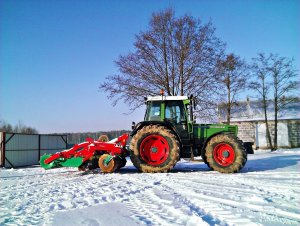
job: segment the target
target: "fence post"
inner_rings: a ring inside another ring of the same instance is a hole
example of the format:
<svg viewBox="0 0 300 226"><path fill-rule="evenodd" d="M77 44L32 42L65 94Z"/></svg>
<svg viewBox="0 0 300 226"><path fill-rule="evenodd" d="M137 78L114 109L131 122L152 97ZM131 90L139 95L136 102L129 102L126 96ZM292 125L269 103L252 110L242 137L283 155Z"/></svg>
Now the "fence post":
<svg viewBox="0 0 300 226"><path fill-rule="evenodd" d="M41 136L39 133L38 138L38 162L39 162L41 151Z"/></svg>
<svg viewBox="0 0 300 226"><path fill-rule="evenodd" d="M5 138L6 140L5 132L2 132L2 140L0 141L1 143L1 151L0 149L1 153L1 161L0 165L3 167L5 167Z"/></svg>

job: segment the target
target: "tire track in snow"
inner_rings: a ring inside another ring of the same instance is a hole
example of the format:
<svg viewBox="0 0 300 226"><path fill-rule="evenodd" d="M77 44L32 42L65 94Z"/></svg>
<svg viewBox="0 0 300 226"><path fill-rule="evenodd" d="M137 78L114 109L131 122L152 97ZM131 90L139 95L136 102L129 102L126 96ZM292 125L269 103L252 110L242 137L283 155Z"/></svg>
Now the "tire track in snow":
<svg viewBox="0 0 300 226"><path fill-rule="evenodd" d="M0 224L5 223L18 224L22 222L28 225L32 225L41 224L41 220L45 219L45 222L50 222L51 214L57 211L69 210L77 208L82 208L90 206L102 204L110 202L126 200L131 196L143 191L147 187L137 189L123 176L117 174L113 175L99 174L80 176L77 171L73 174L67 176L69 178L53 179L53 175L49 175L37 176L34 181L30 181L30 185L26 182L27 178L23 177L22 179L18 178L19 183L15 185L7 186L5 190L0 193L1 197L0 204L2 208L0 215L1 219ZM5 194L9 190L11 191Z"/></svg>
<svg viewBox="0 0 300 226"><path fill-rule="evenodd" d="M163 180L162 183L163 185L173 189L177 194L177 198L184 204L192 209L202 213L200 216L204 219L210 224L233 225L256 225L252 221L246 218L241 219L241 217L238 217L232 214L233 213L222 205L216 205L216 203L206 202L197 198L191 197L195 193L194 189L187 184L186 181L180 181L174 182L173 179L167 178L171 180ZM181 182L185 182L183 186Z"/></svg>
<svg viewBox="0 0 300 226"><path fill-rule="evenodd" d="M127 199L123 200L127 207L133 214L132 218L138 223L143 223L149 225L170 225L169 221L177 225L182 222L179 220L182 213L180 212L177 214L178 211L170 205L170 201L160 199L154 194L153 189L153 185L151 182L145 183L141 180L142 174L137 174L130 177L123 178L121 179L127 182L129 181L133 188L139 191L141 191L134 194L130 193L128 194ZM145 176L145 174L142 175Z"/></svg>
<svg viewBox="0 0 300 226"><path fill-rule="evenodd" d="M223 209L239 209L250 213L246 215L256 215L261 214L265 214L265 216L271 215L273 219L276 223L281 222L295 224L300 224L300 218L299 214L283 210L279 208L265 206L259 205L251 204L242 200L236 201L231 199L234 197L235 192L233 192L231 197L227 195L226 199L218 197L220 194L220 186L216 186L219 190L211 191L201 190L201 182L199 183L199 187L195 187L195 183L186 181L181 181L176 177L175 181L169 177L167 180L163 180L162 183L170 188L174 187L176 191L182 195L187 203L197 206L205 206L205 210L212 213L212 215L216 215L221 221L223 220L229 224L254 224L253 220L257 221L257 219L252 220L245 218L240 222L235 219L236 218L231 211L229 212ZM181 182L185 182L183 186ZM219 206L217 211L216 206ZM203 202L204 199L207 202ZM189 198L186 197L193 197Z"/></svg>
<svg viewBox="0 0 300 226"><path fill-rule="evenodd" d="M142 196L136 198L133 202L129 204L128 208L135 212L136 218L140 219L140 215L142 211L142 215L141 220L147 224L156 225L170 225L170 218L173 225L202 225L223 224L218 218L206 213L203 208L193 205L184 198L181 194L174 190L171 186L167 186L162 183L161 175L162 176L166 174L155 174L155 176L150 174L146 174L140 179L139 183L146 184L153 184L153 189L146 192L146 194L141 194ZM167 221L164 221L166 216L169 216ZM153 216L152 212L156 213L158 215ZM158 188L155 186L158 185Z"/></svg>
<svg viewBox="0 0 300 226"><path fill-rule="evenodd" d="M195 210L191 211L188 207L181 204L183 203L174 202L173 196L174 194L170 193L169 190L162 189L158 189L156 185L158 185L155 178L154 180L146 174L143 175L147 177L146 179L142 178L138 181L134 179L134 182L138 184L146 184L152 185L152 187L138 194L126 204L128 208L133 214L133 219L138 223L143 223L149 225L209 225L197 214L199 213L195 214Z"/></svg>
<svg viewBox="0 0 300 226"><path fill-rule="evenodd" d="M202 181L194 182L185 178L185 177L180 178L180 183L188 185L188 187L196 191L204 194L208 194L211 196L215 197L220 195L220 192L226 193L230 197L236 197L234 198L240 197L243 201L244 197L249 197L255 199L255 198L260 200L256 200L262 204L263 203L268 203L268 200L265 199L265 197L269 197L268 199L272 198L272 202L278 200L280 207L290 208L294 212L298 210L297 206L292 205L288 203L281 203L280 201L283 199L293 199L297 193L297 187L293 191L293 197L291 197L287 190L291 190L291 184L285 184L284 189L278 190L270 189L271 185L266 184L262 185L254 182L253 180L251 184L248 179L248 185L242 184L243 188L238 188L242 185L239 183L237 188L237 183L235 180L233 181L235 184L231 186L229 185L222 185L221 187L216 183L218 182ZM236 179L237 181L240 179ZM274 182L271 183L274 184Z"/></svg>
<svg viewBox="0 0 300 226"><path fill-rule="evenodd" d="M278 217L287 218L285 219L289 220L284 223L292 223L291 221L295 221L293 223L300 223L300 218L299 214L289 212L276 208L268 206L261 206L253 204L246 203L240 203L232 200L226 199L217 198L201 194L192 194L190 196L196 199L206 200L210 202L220 203L229 206L236 208L251 210L251 211L256 212L264 213L268 215L272 215Z"/></svg>
<svg viewBox="0 0 300 226"><path fill-rule="evenodd" d="M159 225L171 225L169 224L177 225L181 224L180 218L181 212L178 214L176 209L171 206L169 206L167 201L160 200L157 203L157 198L151 191L147 190L142 194L135 196L135 198L126 203L127 206L131 211L134 214L133 217L139 224L141 220L144 224Z"/></svg>

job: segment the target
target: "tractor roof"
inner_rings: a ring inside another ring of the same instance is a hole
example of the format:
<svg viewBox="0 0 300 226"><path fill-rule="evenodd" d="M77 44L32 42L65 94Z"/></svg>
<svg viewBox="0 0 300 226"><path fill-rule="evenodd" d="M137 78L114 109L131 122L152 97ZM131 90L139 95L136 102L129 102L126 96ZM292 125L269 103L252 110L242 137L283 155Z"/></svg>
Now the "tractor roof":
<svg viewBox="0 0 300 226"><path fill-rule="evenodd" d="M149 96L148 98L147 96L147 101L154 101L169 100L188 100L188 97L186 96Z"/></svg>

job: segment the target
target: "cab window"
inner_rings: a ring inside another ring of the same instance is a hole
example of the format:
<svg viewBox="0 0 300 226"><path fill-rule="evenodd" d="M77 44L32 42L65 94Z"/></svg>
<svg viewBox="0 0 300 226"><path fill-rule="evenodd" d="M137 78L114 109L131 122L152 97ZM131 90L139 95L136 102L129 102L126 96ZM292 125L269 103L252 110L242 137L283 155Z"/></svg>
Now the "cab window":
<svg viewBox="0 0 300 226"><path fill-rule="evenodd" d="M145 116L145 121L161 121L161 102L159 101L155 101L151 102L148 102L146 115Z"/></svg>
<svg viewBox="0 0 300 226"><path fill-rule="evenodd" d="M184 107L182 103L183 102L179 102L176 101L172 102L167 102L166 106L165 115L166 120L170 121L173 123L178 124L181 122L186 120L185 114L184 111Z"/></svg>

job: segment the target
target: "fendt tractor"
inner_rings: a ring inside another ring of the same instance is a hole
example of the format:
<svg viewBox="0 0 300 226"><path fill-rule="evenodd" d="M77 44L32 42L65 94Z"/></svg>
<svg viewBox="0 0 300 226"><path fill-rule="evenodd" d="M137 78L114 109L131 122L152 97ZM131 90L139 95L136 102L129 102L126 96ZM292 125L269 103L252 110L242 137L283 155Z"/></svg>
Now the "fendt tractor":
<svg viewBox="0 0 300 226"><path fill-rule="evenodd" d="M146 110L144 121L132 125L131 140L128 148L126 144L130 134L125 134L113 140L109 141L105 139L94 140L88 137L86 142L76 145L71 149L56 153L52 155L43 155L40 160L41 166L46 169L65 166L70 167L77 167L81 170L92 170L98 168L103 172L109 173L117 170L126 165L126 157L129 156L134 166L140 171L149 173L166 172L170 171L181 158L188 158L193 159L201 156L202 160L213 170L223 173L234 173L240 171L244 166L247 160L247 153L242 141L237 138L238 126L219 124L196 124L193 112L196 105L196 99L192 96L164 96L162 92L161 96L156 96L145 98Z"/></svg>

